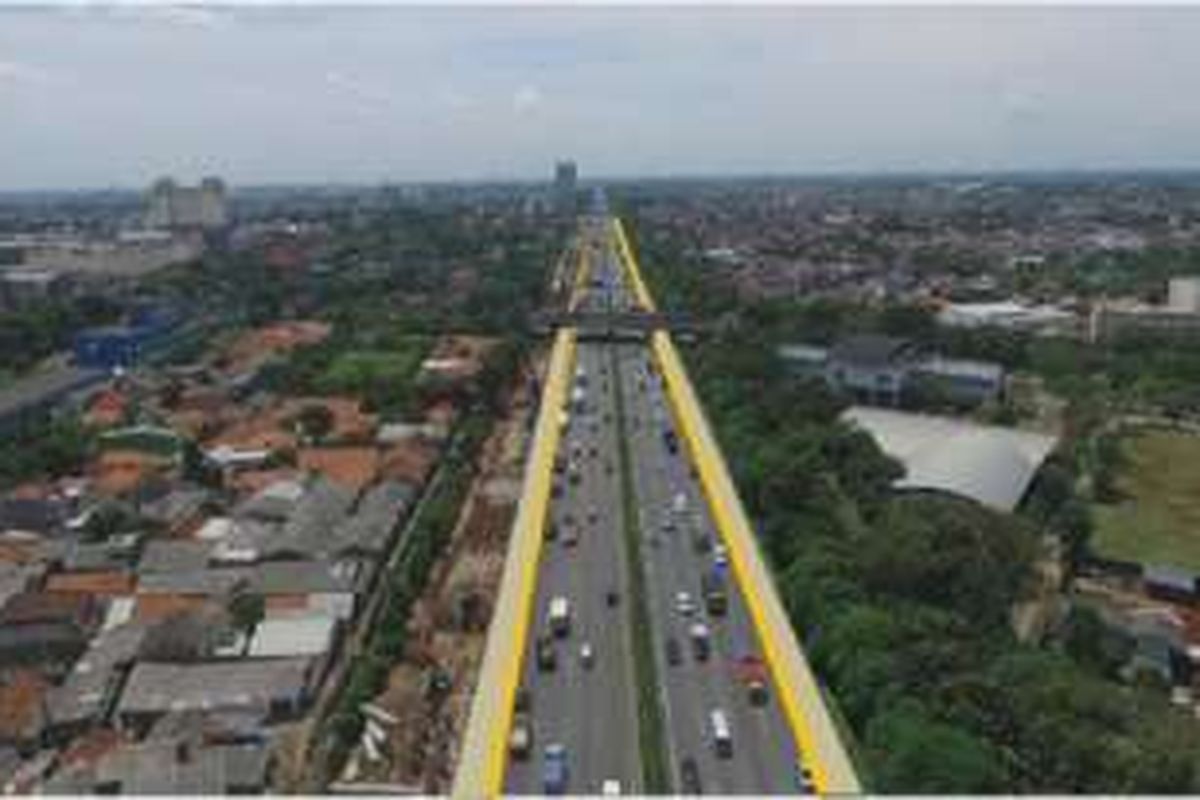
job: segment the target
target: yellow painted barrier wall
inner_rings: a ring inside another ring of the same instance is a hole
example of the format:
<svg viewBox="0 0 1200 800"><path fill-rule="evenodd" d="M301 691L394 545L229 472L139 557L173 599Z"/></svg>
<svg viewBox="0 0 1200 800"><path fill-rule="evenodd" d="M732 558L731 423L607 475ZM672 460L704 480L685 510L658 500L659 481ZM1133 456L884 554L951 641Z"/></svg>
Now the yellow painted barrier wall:
<svg viewBox="0 0 1200 800"><path fill-rule="evenodd" d="M566 404L575 359L576 337L574 330L564 328L557 333L551 355L516 517L499 593L472 702L471 711L452 790L457 798L484 798L502 794L507 757L507 743L535 597L538 568L551 489L553 460L561 437L560 414Z"/></svg>
<svg viewBox="0 0 1200 800"><path fill-rule="evenodd" d="M764 648L764 655L797 745L812 772L818 791L824 794L860 794L861 787L837 729L827 709L818 684L798 644L789 619L776 592L772 576L759 551L757 542L725 463L669 333L660 330L652 335L652 351L665 383L668 400L694 464L718 531L730 553L735 575ZM647 310L656 309L619 220L613 223L618 249L640 305Z"/></svg>

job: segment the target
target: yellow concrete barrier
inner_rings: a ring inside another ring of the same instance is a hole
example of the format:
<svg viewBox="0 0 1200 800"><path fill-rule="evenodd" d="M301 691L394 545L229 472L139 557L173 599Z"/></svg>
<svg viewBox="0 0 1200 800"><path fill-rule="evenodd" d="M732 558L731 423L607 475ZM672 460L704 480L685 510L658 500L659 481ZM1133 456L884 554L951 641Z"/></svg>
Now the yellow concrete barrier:
<svg viewBox="0 0 1200 800"><path fill-rule="evenodd" d="M860 794L861 787L837 729L827 709L818 684L797 641L789 619L775 590L773 578L759 551L757 542L725 463L669 333L660 330L652 335L652 351L665 383L668 400L698 474L718 531L730 554L735 578L747 602L749 613L763 643L764 655L788 722L820 794ZM656 309L619 220L613 225L618 248L640 304L647 310Z"/></svg>
<svg viewBox="0 0 1200 800"><path fill-rule="evenodd" d="M561 436L560 415L565 406L575 360L576 340L574 329L562 329L557 333L551 355L532 444L523 479L523 485L496 606L489 629L487 641L452 791L454 797L475 799L503 794L508 738L534 602L538 567L551 490L553 461Z"/></svg>

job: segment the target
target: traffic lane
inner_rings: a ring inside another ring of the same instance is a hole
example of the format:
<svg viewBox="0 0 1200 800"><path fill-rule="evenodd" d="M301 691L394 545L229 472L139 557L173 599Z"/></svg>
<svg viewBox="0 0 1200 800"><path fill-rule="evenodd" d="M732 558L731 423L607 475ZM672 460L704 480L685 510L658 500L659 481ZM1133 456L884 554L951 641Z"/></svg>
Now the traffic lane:
<svg viewBox="0 0 1200 800"><path fill-rule="evenodd" d="M689 720L679 734L679 748L698 761L706 791L726 792L749 791L788 791L788 734L784 727L782 743L773 729L769 708L752 708L746 699L744 687L729 667L733 659L746 651L745 642L752 641L747 620L731 591L730 611L725 618L707 619L714 638L714 656L704 664L694 663L690 654L670 678L671 706L684 709ZM667 415L653 436L641 437L638 461L643 468L642 488L653 511L653 523L657 526L660 545L652 551L652 559L672 575L659 590L656 602L659 630L670 631L688 652L687 625L692 621L683 619L674 609L674 591L687 591L700 603L700 576L711 563L711 558L695 555L690 538L682 529L665 536L661 533L661 515L670 508L677 492L685 493L689 512L704 511L683 456L670 456L661 440L661 426L672 423ZM735 742L733 759L716 759L708 735L708 712L719 707L729 716ZM644 400L637 409L652 420L661 399L650 384L646 392L634 389ZM772 749L784 754L783 760L770 757ZM625 381L637 382L636 370Z"/></svg>
<svg viewBox="0 0 1200 800"><path fill-rule="evenodd" d="M612 546L618 538L584 532L575 547L564 547L561 530L558 541L547 542L539 578L537 614L533 630L539 634L545 631L550 599L559 594L570 598L576 627L566 643L558 643L558 671L540 674L536 668L536 635L528 645L524 684L533 688L534 751L529 762L513 762L510 772L509 791L541 793L541 752L547 743L560 742L567 746L571 791L597 791L605 778L617 777L624 786L634 786L639 772L635 732L629 733L636 724L636 710L628 693L631 651L621 634L625 627L608 624L598 616L604 591L603 573L587 566L613 559ZM610 502L614 483L604 481L595 464L584 461L580 485L568 488L550 510L560 522L567 512L584 522L588 508ZM593 638L599 667L602 650L608 655L603 673L598 669L584 670L578 659L578 644L586 637ZM564 442L565 452L586 440L586 429L579 421L573 421ZM588 373L595 374L596 362L590 347L581 351L581 362ZM626 747L613 746L614 739L633 743Z"/></svg>
<svg viewBox="0 0 1200 800"><path fill-rule="evenodd" d="M685 578L680 574L690 556L674 552L675 537L661 531L662 511L666 506L655 446L657 433L652 430L653 422L647 422L641 436L634 437L635 465L644 538L648 579L651 623L654 630L655 651L664 654L668 639L674 638L681 650L681 663L665 666L662 673L669 718L671 722L673 747L670 756L676 775L683 758L691 757L704 762L706 749L705 720L710 707L704 682L705 677L693 662L685 625L681 624L674 606L674 597ZM634 419L653 420L652 410L640 385L639 372L645 354L634 351L625 362L623 379ZM724 788L710 783L710 791Z"/></svg>
<svg viewBox="0 0 1200 800"><path fill-rule="evenodd" d="M584 364L588 377L588 412L580 414L573 425L582 463L581 503L583 512L576 523L580 526L580 540L571 556L574 570L573 584L583 592L573 602L578 610L576 649L571 658L573 670L580 678L574 689L587 698L581 713L571 719L582 745L579 756L579 781L573 781L574 791L597 792L605 779L616 778L625 786L632 786L637 776L637 752L629 746L613 747L613 737L635 730L636 713L628 687L632 685L630 668L600 669L601 663L631 668L631 653L622 626L611 624L612 611L603 600L606 592L612 586L616 565L621 564L620 540L608 519L601 519L600 509L617 505L616 483L603 471L600 444L601 430L591 432L598 385L603 385L601 347L588 346ZM592 669L584 669L578 657L578 646L587 641L594 647L596 663ZM637 742L634 734L625 742Z"/></svg>

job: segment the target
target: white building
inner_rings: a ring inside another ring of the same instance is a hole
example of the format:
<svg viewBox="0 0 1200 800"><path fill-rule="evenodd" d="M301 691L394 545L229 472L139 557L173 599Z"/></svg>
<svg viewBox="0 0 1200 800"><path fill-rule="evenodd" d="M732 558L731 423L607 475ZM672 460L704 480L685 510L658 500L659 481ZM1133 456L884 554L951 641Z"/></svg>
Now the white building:
<svg viewBox="0 0 1200 800"><path fill-rule="evenodd" d="M1200 313L1200 277L1180 277L1170 279L1168 287L1168 309L1175 312L1194 314Z"/></svg>
<svg viewBox="0 0 1200 800"><path fill-rule="evenodd" d="M145 224L148 228L159 229L198 228L211 230L225 227L229 222L224 182L214 177L205 177L198 187L181 187L169 178L158 179L148 193Z"/></svg>

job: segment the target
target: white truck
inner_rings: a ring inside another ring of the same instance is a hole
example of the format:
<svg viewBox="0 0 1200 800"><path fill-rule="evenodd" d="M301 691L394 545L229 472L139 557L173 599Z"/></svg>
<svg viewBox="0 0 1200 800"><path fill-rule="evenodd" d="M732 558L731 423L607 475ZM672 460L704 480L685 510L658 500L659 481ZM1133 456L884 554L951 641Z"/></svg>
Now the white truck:
<svg viewBox="0 0 1200 800"><path fill-rule="evenodd" d="M569 602L565 597L557 596L551 599L549 610L549 625L552 632L556 637L563 638L570 633L570 607Z"/></svg>

